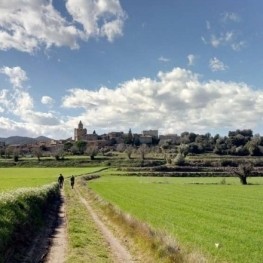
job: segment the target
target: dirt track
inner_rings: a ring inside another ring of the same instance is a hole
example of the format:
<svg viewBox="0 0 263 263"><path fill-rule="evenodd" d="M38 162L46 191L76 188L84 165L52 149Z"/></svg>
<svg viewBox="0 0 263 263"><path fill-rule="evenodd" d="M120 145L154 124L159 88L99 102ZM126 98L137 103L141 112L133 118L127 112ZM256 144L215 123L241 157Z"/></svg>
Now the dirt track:
<svg viewBox="0 0 263 263"><path fill-rule="evenodd" d="M42 262L49 263L62 263L66 261L67 239L67 230L66 221L67 223L65 212L65 204L63 203L61 207L59 212L58 223L53 235L50 241L49 251L45 258ZM138 260L134 260L127 248L121 244L121 241L117 239L105 224L101 221L87 201L83 198L78 190L76 190L76 194L77 194L80 200L85 206L88 212L92 217L98 228L107 242L110 248L115 262L123 263L123 262L127 263L138 262Z"/></svg>
<svg viewBox="0 0 263 263"><path fill-rule="evenodd" d="M63 201L58 214L58 223L51 240L50 245L49 251L46 257L45 262L48 263L60 263L65 262L66 257L67 243L67 229L66 225L67 221L66 219L65 208L64 197L61 197Z"/></svg>
<svg viewBox="0 0 263 263"><path fill-rule="evenodd" d="M136 260L134 260L132 256L125 246L122 245L120 241L113 234L105 224L101 221L92 208L86 200L82 197L78 191L77 192L81 201L85 206L92 217L98 228L99 228L110 247L116 261L117 262L123 263L123 262L127 263L134 262L139 262Z"/></svg>

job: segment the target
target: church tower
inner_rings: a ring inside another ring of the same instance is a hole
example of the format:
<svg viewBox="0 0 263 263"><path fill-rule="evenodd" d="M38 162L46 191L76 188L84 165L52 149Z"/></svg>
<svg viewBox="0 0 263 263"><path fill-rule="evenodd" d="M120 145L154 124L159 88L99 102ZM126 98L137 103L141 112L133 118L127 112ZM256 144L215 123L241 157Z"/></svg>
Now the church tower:
<svg viewBox="0 0 263 263"><path fill-rule="evenodd" d="M74 131L74 139L75 141L86 140L87 133L87 129L84 129L83 127L83 123L80 121L78 125L78 128L75 128Z"/></svg>

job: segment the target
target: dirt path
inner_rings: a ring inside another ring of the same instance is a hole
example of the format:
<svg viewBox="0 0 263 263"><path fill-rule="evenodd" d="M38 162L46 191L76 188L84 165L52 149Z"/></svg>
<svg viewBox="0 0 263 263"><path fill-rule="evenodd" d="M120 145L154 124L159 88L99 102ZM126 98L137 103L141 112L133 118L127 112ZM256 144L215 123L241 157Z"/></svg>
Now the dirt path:
<svg viewBox="0 0 263 263"><path fill-rule="evenodd" d="M61 193L62 197L62 204L58 213L57 225L54 232L53 236L51 237L50 244L50 248L48 253L44 262L47 263L61 263L65 262L66 257L67 243L67 232L66 221L67 223L65 210L64 195L62 191Z"/></svg>
<svg viewBox="0 0 263 263"><path fill-rule="evenodd" d="M50 240L49 251L42 262L47 263L61 263L65 262L66 258L67 244L67 221L65 211L65 206L63 192L62 194L62 204L59 211L58 220L57 225L53 234ZM111 250L114 257L115 262L124 263L128 263L139 262L136 260L134 260L132 256L129 252L126 247L122 245L120 241L116 238L106 225L101 221L87 201L83 198L78 190L75 190L80 200L85 206L88 212L91 216L104 237L110 247Z"/></svg>
<svg viewBox="0 0 263 263"><path fill-rule="evenodd" d="M99 228L110 247L113 254L116 260L116 262L125 263L139 262L137 260L133 260L132 256L125 246L122 245L120 241L116 238L106 225L101 221L92 208L87 201L83 198L78 190L77 189L77 194L78 194L81 201L85 206L92 217L98 228Z"/></svg>

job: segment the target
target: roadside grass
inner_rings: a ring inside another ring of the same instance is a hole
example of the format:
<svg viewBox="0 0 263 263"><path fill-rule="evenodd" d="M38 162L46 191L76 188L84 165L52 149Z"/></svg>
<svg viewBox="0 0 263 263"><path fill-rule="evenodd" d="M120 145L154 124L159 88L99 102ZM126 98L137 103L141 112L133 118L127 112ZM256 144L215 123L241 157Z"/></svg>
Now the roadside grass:
<svg viewBox="0 0 263 263"><path fill-rule="evenodd" d="M85 199L89 201L93 208L104 222L127 247L135 258L139 258L139 262L152 263L180 263L185 262L179 250L175 240L162 231L156 231L148 226L147 224L136 219L129 214L125 213L110 203L107 202L92 191L91 191L85 186L80 187L81 194ZM196 263L196 261L192 261L192 263Z"/></svg>
<svg viewBox="0 0 263 263"><path fill-rule="evenodd" d="M67 220L68 242L68 246L67 261L65 262L72 263L85 263L89 262L104 263L113 263L108 245L103 238L85 207L81 202L76 191L70 188L69 184L66 184L64 189L65 193L66 208Z"/></svg>
<svg viewBox="0 0 263 263"><path fill-rule="evenodd" d="M226 262L224 261L243 263L251 262L255 263L259 263L263 262L263 251L262 247L263 239L263 193L262 189L263 185L263 178L248 178L251 185L245 186L241 186L237 178L226 178L226 184L221 184L222 178L186 178L136 177L106 176L88 183L89 187L101 196L105 200L115 205L121 210L131 215L141 221L145 222L155 229L169 233L179 242L181 249L193 255L201 253L206 258L212 258L211 262Z"/></svg>
<svg viewBox="0 0 263 263"><path fill-rule="evenodd" d="M18 262L13 257L19 256L21 244L25 243L26 244L31 241L37 231L43 226L45 219L44 215L47 209L53 201L59 197L58 185L56 183L47 185L37 188L18 189L7 193L0 193L0 262Z"/></svg>
<svg viewBox="0 0 263 263"><path fill-rule="evenodd" d="M54 182L57 182L57 178L61 172L64 176L64 177L68 177L72 175L77 175L92 172L97 170L102 167L93 167L79 168L76 167L72 168L0 168L0 192L12 190L23 187L38 187L42 185L47 184Z"/></svg>

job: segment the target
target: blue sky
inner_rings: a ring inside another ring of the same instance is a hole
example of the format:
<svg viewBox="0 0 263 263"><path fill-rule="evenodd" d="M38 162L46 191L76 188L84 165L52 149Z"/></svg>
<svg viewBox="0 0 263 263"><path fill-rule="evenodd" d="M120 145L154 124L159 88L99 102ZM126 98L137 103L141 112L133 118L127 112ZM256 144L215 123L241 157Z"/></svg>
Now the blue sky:
<svg viewBox="0 0 263 263"><path fill-rule="evenodd" d="M226 0L219 1L203 0L118 0L26 0L0 1L0 137L19 135L36 137L42 134L56 139L73 137L73 130L81 119L90 134L95 129L99 134L119 130L126 132L131 128L134 133L147 129L158 129L160 134L177 133L188 131L199 133L225 134L230 130L251 128L256 133L263 134L262 118L263 114L263 87L262 83L263 59L262 2L255 0L246 1Z"/></svg>

